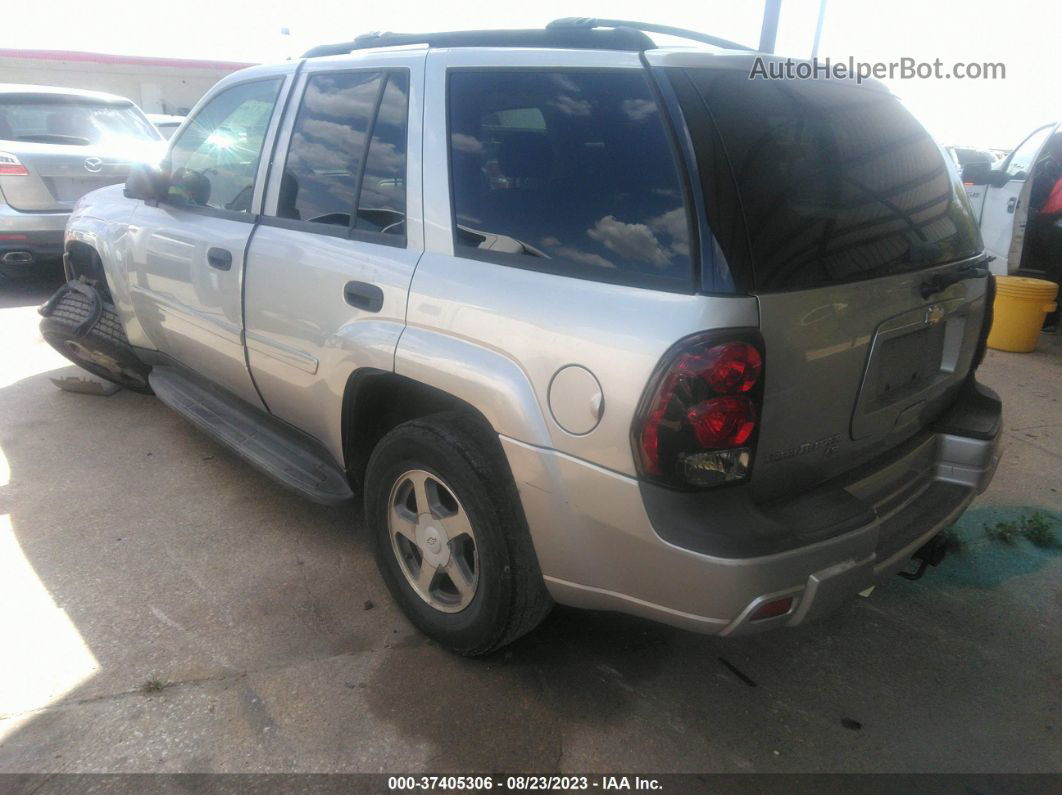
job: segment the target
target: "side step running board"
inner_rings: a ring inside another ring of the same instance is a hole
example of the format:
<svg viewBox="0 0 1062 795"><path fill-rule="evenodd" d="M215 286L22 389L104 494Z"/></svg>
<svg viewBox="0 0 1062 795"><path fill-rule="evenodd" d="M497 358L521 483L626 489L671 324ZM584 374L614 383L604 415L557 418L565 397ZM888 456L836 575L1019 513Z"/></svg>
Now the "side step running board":
<svg viewBox="0 0 1062 795"><path fill-rule="evenodd" d="M265 473L306 498L327 505L343 504L353 499L353 492L343 472L331 462L324 451L317 448L316 443L236 398L199 384L172 367L155 366L149 376L149 384L159 399L211 436L243 457Z"/></svg>

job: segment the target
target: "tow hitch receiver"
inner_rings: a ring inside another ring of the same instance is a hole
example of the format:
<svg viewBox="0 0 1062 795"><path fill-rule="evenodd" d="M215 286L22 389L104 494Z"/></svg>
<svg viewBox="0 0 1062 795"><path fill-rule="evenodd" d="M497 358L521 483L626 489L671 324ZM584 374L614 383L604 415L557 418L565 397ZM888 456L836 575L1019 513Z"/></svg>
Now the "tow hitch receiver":
<svg viewBox="0 0 1062 795"><path fill-rule="evenodd" d="M912 560L917 560L919 564L917 570L913 573L905 571L896 572L902 577L909 580L918 580L923 576L928 566L937 566L945 558L947 551L947 540L939 535L932 538L912 555Z"/></svg>

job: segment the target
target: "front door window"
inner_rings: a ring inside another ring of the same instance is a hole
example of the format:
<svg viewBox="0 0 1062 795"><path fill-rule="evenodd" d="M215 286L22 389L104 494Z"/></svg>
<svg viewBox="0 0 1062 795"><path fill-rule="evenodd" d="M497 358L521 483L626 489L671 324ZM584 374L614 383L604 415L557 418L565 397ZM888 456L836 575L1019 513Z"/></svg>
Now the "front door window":
<svg viewBox="0 0 1062 795"><path fill-rule="evenodd" d="M171 177L168 198L175 203L235 212L250 213L252 196L263 144L281 83L281 77L244 83L225 90L208 102L187 126L170 151L169 166Z"/></svg>

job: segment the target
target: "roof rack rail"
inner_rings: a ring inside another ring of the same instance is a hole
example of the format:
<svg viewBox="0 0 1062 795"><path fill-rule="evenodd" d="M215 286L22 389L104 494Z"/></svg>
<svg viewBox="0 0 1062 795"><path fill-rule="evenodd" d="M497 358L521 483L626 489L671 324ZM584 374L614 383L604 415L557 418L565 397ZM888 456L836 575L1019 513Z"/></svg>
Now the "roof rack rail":
<svg viewBox="0 0 1062 795"><path fill-rule="evenodd" d="M570 17L554 20L547 24L546 30L565 29L591 30L599 28L621 29L625 28L647 33L658 33L687 39L726 49L754 51L754 48L722 38L683 28L626 20L578 17Z"/></svg>
<svg viewBox="0 0 1062 795"><path fill-rule="evenodd" d="M751 50L747 46L714 36L668 26L620 20L571 17L550 22L545 29L485 30L427 33L407 33L377 32L360 35L352 41L317 46L304 53L302 57L309 58L346 54L353 51L381 47L426 44L431 47L538 47L621 50L638 52L653 48L657 45L645 33L652 32L686 38L726 49Z"/></svg>
<svg viewBox="0 0 1062 795"><path fill-rule="evenodd" d="M370 33L359 36L352 41L317 46L303 54L303 58L310 58L344 54L359 50L382 47L425 44L434 48L457 47L522 47L620 50L638 52L655 47L654 41L643 33L632 29L595 30L584 28L563 28L549 29L482 30L428 33Z"/></svg>

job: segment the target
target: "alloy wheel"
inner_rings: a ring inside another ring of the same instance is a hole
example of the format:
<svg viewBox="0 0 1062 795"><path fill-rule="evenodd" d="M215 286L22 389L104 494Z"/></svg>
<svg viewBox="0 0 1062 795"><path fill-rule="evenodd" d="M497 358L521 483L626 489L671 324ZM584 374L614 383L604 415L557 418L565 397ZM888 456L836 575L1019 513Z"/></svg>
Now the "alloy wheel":
<svg viewBox="0 0 1062 795"><path fill-rule="evenodd" d="M417 595L435 609L448 613L460 612L473 601L479 581L479 561L476 537L467 514L451 488L438 476L420 469L403 472L394 482L388 503L388 527L393 551L406 580Z"/></svg>

